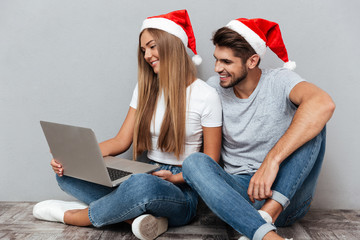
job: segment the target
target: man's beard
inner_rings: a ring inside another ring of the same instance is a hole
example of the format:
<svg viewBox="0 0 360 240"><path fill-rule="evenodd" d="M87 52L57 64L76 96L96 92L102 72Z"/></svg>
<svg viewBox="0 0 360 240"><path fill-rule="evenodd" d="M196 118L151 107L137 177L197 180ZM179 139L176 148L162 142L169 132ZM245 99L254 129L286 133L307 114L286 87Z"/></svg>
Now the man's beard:
<svg viewBox="0 0 360 240"><path fill-rule="evenodd" d="M223 88L230 88L235 86L242 81L247 77L248 73L246 69L247 68L243 68L243 69L240 76L236 79L235 80L230 82L229 84L224 86L220 84Z"/></svg>

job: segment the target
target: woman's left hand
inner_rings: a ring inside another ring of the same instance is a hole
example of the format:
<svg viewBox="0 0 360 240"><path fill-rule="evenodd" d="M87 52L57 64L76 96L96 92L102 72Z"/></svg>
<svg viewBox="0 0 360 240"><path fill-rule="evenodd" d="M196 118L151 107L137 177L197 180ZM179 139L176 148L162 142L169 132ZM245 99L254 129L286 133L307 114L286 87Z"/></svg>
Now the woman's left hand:
<svg viewBox="0 0 360 240"><path fill-rule="evenodd" d="M151 174L160 178L171 182L171 179L173 176L172 172L168 170L161 170L154 172Z"/></svg>

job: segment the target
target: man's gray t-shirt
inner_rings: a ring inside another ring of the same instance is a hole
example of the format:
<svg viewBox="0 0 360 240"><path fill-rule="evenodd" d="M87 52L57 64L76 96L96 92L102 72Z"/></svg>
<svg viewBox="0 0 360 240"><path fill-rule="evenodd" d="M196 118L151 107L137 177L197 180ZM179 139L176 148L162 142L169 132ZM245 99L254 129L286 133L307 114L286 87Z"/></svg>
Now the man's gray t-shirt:
<svg viewBox="0 0 360 240"><path fill-rule="evenodd" d="M290 92L295 85L304 80L297 74L287 69L282 68L263 70L259 83L249 98L245 99L236 98L233 88L222 88L219 84L219 76L215 76L210 78L207 83L218 91L221 99L223 110L223 144L221 156L224 162L224 170L231 174L239 174L254 173L260 166L267 154L289 127L297 108L289 99Z"/></svg>

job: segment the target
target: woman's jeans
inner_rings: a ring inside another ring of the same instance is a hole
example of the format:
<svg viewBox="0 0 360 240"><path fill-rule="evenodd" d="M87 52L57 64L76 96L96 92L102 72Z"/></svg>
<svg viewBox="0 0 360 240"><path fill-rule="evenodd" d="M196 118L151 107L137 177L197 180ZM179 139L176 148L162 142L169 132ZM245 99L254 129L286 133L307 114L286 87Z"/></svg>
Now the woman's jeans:
<svg viewBox="0 0 360 240"><path fill-rule="evenodd" d="M151 214L157 217L166 217L170 226L178 226L187 224L195 215L198 198L197 193L189 187L186 183L177 185L150 174L135 174L122 183L117 187L112 188L65 176L61 177L57 176L58 183L61 189L81 201L89 205L89 218L92 224L96 227L122 222L122 221L135 218L142 214L147 213ZM160 164L160 170L170 170L174 175L182 171L181 167Z"/></svg>
<svg viewBox="0 0 360 240"><path fill-rule="evenodd" d="M187 183L194 188L213 212L239 232L244 235L252 239L262 239L269 231L277 229L274 225L265 222L257 211L264 203L264 201L257 201L253 204L249 199L247 192L250 180L252 175L243 174L239 175L231 175L224 171L218 164L205 154L198 153L194 153L187 158L183 164L183 176ZM276 226L288 226L304 216L307 212L314 194L317 181L324 156L326 132L325 127L319 135L302 146L285 160L281 165L276 179L272 186L272 198L281 204L284 210L277 219L275 223Z"/></svg>

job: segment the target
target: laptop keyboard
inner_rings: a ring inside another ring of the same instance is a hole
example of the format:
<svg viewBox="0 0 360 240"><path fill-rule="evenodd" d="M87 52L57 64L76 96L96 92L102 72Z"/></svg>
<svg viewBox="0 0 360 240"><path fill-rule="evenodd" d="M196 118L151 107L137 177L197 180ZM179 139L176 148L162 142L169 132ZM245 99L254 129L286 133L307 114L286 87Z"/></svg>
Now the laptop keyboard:
<svg viewBox="0 0 360 240"><path fill-rule="evenodd" d="M133 173L117 169L109 168L109 167L107 168L111 181L113 181L119 179L128 175L132 174Z"/></svg>

